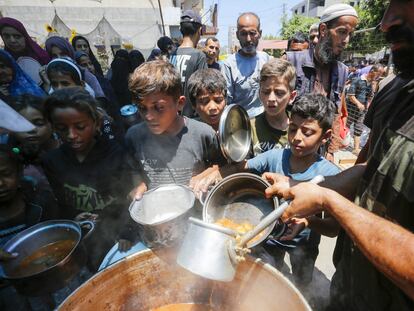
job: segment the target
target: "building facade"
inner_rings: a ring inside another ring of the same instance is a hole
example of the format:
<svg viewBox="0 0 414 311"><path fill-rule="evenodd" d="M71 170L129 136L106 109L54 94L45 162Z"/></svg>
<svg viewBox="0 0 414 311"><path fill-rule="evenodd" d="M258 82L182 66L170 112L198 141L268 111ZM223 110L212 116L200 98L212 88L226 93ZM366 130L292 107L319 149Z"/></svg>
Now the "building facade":
<svg viewBox="0 0 414 311"><path fill-rule="evenodd" d="M357 6L362 1L360 0L349 1L345 0L303 0L291 8L292 14L296 14L301 15L312 17L320 17L325 9L326 8L334 4L341 3L347 3L353 6Z"/></svg>

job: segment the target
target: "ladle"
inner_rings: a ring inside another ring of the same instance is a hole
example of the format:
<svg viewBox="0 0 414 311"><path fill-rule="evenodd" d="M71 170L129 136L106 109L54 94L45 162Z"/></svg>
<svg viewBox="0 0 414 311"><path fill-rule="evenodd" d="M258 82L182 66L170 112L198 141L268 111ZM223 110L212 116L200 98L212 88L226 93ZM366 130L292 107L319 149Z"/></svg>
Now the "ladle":
<svg viewBox="0 0 414 311"><path fill-rule="evenodd" d="M289 205L290 201L283 202L279 207L262 219L258 225L252 230L240 237L235 231L214 224L210 224L194 218L189 218L189 227L177 256L177 263L184 268L196 274L209 279L220 281L231 281L234 277L238 263L244 260L244 255L250 251L246 246L248 242L258 235L266 228L281 216ZM318 175L309 182L317 184L324 180L324 176Z"/></svg>

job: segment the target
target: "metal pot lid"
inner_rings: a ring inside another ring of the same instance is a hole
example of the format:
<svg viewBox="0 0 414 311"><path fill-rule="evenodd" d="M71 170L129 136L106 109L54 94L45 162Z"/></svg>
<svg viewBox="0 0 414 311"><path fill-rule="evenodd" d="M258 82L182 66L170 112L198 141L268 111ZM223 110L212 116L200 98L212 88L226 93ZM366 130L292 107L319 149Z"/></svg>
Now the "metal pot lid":
<svg viewBox="0 0 414 311"><path fill-rule="evenodd" d="M251 133L250 120L247 113L244 108L236 104L233 104L226 106L220 118L219 127L218 131L219 135L220 146L223 154L229 162L240 162L244 160L249 152L251 144Z"/></svg>

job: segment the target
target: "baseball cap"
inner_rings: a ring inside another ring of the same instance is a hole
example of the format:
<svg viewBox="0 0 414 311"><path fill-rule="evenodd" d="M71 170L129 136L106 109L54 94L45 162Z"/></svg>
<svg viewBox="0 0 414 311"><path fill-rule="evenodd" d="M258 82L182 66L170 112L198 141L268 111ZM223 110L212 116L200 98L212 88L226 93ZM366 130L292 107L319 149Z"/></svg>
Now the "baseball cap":
<svg viewBox="0 0 414 311"><path fill-rule="evenodd" d="M36 127L28 121L22 116L8 105L2 100L0 98L0 128L6 129L13 132L28 132L34 129Z"/></svg>
<svg viewBox="0 0 414 311"><path fill-rule="evenodd" d="M199 14L198 14L192 10L187 10L182 13L180 20L181 24L183 22L190 22L195 23L202 24L201 18Z"/></svg>
<svg viewBox="0 0 414 311"><path fill-rule="evenodd" d="M323 23L328 22L342 16L353 16L358 18L358 15L355 9L351 6L347 4L335 4L330 6L324 10L320 19L320 22Z"/></svg>

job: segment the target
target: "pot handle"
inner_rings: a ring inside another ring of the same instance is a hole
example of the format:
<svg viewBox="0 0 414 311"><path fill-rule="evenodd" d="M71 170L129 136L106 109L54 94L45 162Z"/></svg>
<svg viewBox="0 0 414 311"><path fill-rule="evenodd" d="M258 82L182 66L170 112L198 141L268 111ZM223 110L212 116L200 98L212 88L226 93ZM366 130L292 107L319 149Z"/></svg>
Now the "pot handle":
<svg viewBox="0 0 414 311"><path fill-rule="evenodd" d="M85 234L84 235L82 231L82 239L84 239L88 237L92 232L95 228L95 223L91 221L85 220L87 221L79 221L78 224L81 228L83 232L84 227L87 227L88 232Z"/></svg>

